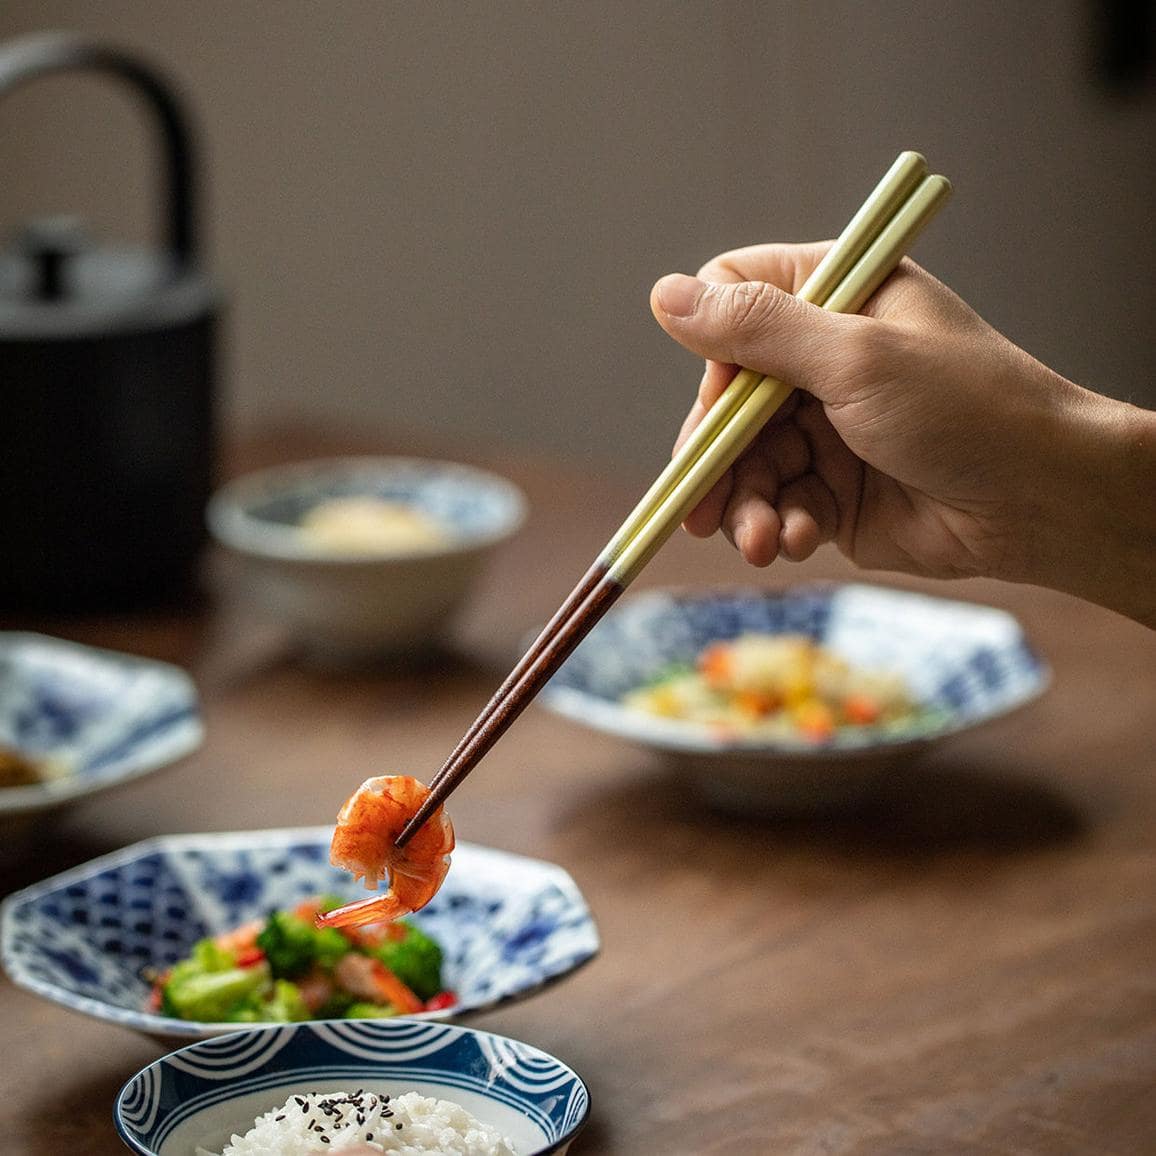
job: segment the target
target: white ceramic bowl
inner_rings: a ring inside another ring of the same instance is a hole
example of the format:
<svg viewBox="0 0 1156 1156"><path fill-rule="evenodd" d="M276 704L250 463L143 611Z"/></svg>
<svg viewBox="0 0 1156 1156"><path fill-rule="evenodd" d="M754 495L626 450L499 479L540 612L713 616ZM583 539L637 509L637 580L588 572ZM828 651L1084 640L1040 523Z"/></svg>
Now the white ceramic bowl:
<svg viewBox="0 0 1156 1156"><path fill-rule="evenodd" d="M322 1021L246 1031L185 1047L144 1068L123 1087L114 1107L114 1121L125 1144L140 1156L189 1156L200 1148L219 1153L235 1133L245 1134L257 1117L285 1103L293 1095L364 1091L394 1097L411 1092L453 1102L512 1141L520 1156L562 1155L585 1123L589 1109L589 1092L580 1077L564 1063L540 1050L511 1039L455 1025L389 1020L385 1021Z"/></svg>
<svg viewBox="0 0 1156 1156"><path fill-rule="evenodd" d="M622 601L592 632L538 696L540 704L568 718L659 751L675 771L720 809L776 812L838 806L858 799L935 742L1013 710L1041 694L1050 679L1047 666L1030 647L1016 618L999 609L866 584L812 584L777 590L650 591ZM732 639L745 632L805 634L857 666L898 672L927 713L893 730L870 727L846 728L824 743L781 736L726 734L702 724L653 716L621 704L622 696L676 665L688 665L711 642Z"/></svg>
<svg viewBox="0 0 1156 1156"><path fill-rule="evenodd" d="M215 494L208 507L209 526L216 539L246 560L251 595L266 613L284 626L316 656L344 660L420 650L439 638L463 603L488 553L519 528L525 516L526 500L513 484L491 473L456 463L392 457L354 457L304 462L253 473L228 484ZM298 528L302 518L321 502L350 497L377 498L412 509L439 524L446 532L446 542L397 552L341 552L318 544Z"/></svg>

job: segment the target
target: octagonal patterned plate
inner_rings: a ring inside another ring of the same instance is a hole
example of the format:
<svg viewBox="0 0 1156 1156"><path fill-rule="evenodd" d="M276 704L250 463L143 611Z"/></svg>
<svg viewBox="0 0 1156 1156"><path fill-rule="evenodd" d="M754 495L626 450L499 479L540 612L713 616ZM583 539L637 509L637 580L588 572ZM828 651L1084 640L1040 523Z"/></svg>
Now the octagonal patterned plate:
<svg viewBox="0 0 1156 1156"><path fill-rule="evenodd" d="M0 960L16 985L71 1009L166 1040L212 1037L247 1025L182 1021L148 1011L146 968L164 968L186 956L194 943L320 893L354 894L349 876L327 862L331 827L156 837L14 893L0 908ZM526 996L573 971L598 953L599 939L589 908L571 877L557 865L471 844L459 844L444 886L427 907L410 918L443 945L445 984L458 995L457 1004L420 1018L455 1018Z"/></svg>

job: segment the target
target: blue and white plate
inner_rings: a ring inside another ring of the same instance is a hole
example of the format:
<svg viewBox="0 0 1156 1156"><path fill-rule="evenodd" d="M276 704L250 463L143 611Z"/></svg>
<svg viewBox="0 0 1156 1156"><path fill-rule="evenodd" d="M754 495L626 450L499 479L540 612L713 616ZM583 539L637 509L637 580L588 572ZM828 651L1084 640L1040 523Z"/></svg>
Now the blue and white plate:
<svg viewBox="0 0 1156 1156"><path fill-rule="evenodd" d="M721 805L803 806L855 797L869 780L866 770L892 765L897 755L924 749L931 742L1003 715L1040 695L1049 681L1048 667L1032 649L1015 617L999 609L865 584L815 584L776 590L652 591L627 599L605 617L540 693L538 701L558 714L661 751ZM728 733L696 723L657 717L621 704L622 696L675 666L690 664L707 645L749 632L805 634L857 666L898 672L926 712L903 728L842 728L826 742L777 735Z"/></svg>
<svg viewBox="0 0 1156 1156"><path fill-rule="evenodd" d="M4 633L0 635L0 744L50 767L52 776L38 784L0 789L0 828L15 824L18 818L49 810L157 770L192 752L203 738L197 693L188 675L170 664L94 648L34 633Z"/></svg>
<svg viewBox="0 0 1156 1156"><path fill-rule="evenodd" d="M453 1101L509 1139L520 1156L564 1153L585 1122L589 1111L589 1090L573 1070L547 1053L511 1039L455 1025L393 1020L385 1021L325 1021L246 1031L184 1047L143 1069L124 1086L113 1109L116 1126L127 1147L144 1156L187 1156L200 1148L219 1153L235 1133L244 1135L257 1117L286 1102L292 1094L366 1091L395 1097L410 1092Z"/></svg>
<svg viewBox="0 0 1156 1156"><path fill-rule="evenodd" d="M186 956L197 939L221 933L322 892L357 897L365 894L328 861L332 827L159 837L135 845L15 893L0 906L0 960L15 984L71 1009L163 1039L205 1038L239 1030L237 1024L185 1022L145 1010L150 987L142 972L147 968L164 968ZM573 971L598 953L599 939L587 904L570 876L557 865L460 842L444 885L428 906L410 918L443 945L445 986L457 994L458 1004L417 1018L458 1017L526 996Z"/></svg>

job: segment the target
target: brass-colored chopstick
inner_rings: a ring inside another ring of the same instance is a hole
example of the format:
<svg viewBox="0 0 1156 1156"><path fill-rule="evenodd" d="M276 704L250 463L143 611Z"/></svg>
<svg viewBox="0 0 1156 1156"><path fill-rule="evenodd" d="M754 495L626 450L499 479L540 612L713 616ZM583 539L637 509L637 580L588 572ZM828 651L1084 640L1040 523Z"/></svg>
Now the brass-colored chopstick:
<svg viewBox="0 0 1156 1156"><path fill-rule="evenodd" d="M560 627L589 595L601 577L665 501L688 470L749 397L763 376L755 371L740 369L688 438L640 500L483 709L430 782L432 789L455 764L461 753L474 738L490 714L514 688ZM797 293L798 298L822 306L928 174L927 162L920 153L908 150L901 152Z"/></svg>
<svg viewBox="0 0 1156 1156"><path fill-rule="evenodd" d="M763 377L702 453L692 463L652 515L617 554L607 574L625 587L630 584L683 520L698 505L791 393L792 387L772 377ZM943 176L932 175L925 178L830 295L822 308L833 312L856 313L897 266L906 250L951 194L951 185Z"/></svg>
<svg viewBox="0 0 1156 1156"><path fill-rule="evenodd" d="M739 371L743 380L721 418L711 422L711 438L691 438L684 446L679 467L672 463L642 500L483 711L432 782L430 794L399 835L396 845L403 846L482 758L681 523L723 475L793 390L787 384L766 376ZM950 195L950 183L940 175L927 176L925 164L914 185L891 204L891 215L864 236L857 255L850 244L822 275L830 280L822 307L837 312L856 312L891 273L906 250ZM917 169L923 158L915 153L905 169ZM866 204L843 235L865 214ZM659 485L664 475L670 484Z"/></svg>

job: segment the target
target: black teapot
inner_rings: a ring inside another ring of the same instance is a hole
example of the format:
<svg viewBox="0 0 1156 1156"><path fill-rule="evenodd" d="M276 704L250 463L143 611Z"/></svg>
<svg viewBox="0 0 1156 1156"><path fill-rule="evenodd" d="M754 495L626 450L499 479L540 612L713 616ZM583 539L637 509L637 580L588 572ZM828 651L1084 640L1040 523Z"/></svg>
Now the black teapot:
<svg viewBox="0 0 1156 1156"><path fill-rule="evenodd" d="M41 75L76 69L97 70L131 85L145 100L159 125L166 185L166 236L157 250L95 248L75 218L33 221L17 232L0 265L0 613L96 611L143 608L178 601L195 590L196 565L205 538L204 510L212 482L214 353L220 303L218 292L197 266L191 137L176 96L156 72L132 56L77 36L53 33L0 43L0 94Z"/></svg>

